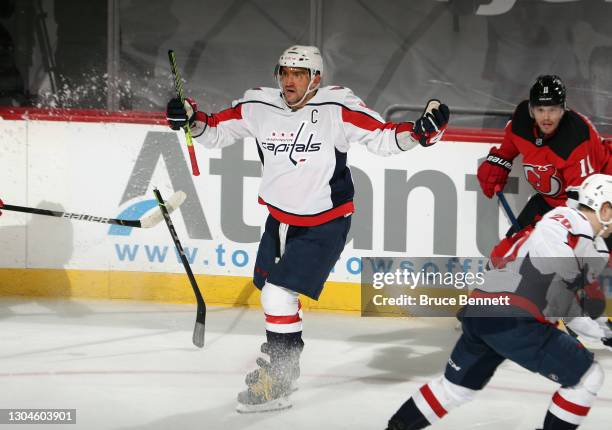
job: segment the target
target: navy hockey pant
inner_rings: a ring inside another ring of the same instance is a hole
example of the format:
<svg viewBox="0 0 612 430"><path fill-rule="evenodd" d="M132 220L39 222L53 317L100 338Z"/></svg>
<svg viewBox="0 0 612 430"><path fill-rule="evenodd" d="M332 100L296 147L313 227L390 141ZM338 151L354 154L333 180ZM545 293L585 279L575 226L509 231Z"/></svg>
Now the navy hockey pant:
<svg viewBox="0 0 612 430"><path fill-rule="evenodd" d="M551 325L541 323L532 318L494 317L465 317L462 322L463 333L453 350L445 371L445 377L450 381L461 386L475 390L481 390L493 375L498 366L506 359L511 360L525 368L541 375L566 387L576 385L593 363L593 353L586 349L574 338Z"/></svg>
<svg viewBox="0 0 612 430"><path fill-rule="evenodd" d="M289 226L287 233L284 254L277 263L275 259L280 257L279 226L279 221L268 215L264 233L260 242L254 270L254 283L258 289L262 289L266 281L271 283L305 295L313 299L317 300L330 273L344 248L351 222L351 217L341 217L320 225L311 227Z"/></svg>

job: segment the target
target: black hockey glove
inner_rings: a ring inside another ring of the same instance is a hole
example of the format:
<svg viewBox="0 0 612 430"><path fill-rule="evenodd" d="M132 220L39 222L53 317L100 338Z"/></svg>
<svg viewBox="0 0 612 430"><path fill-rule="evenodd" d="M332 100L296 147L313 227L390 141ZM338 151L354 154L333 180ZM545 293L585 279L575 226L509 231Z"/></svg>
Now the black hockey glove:
<svg viewBox="0 0 612 430"><path fill-rule="evenodd" d="M188 121L191 127L195 121L195 113L197 110L196 104L190 99L185 99L184 105L178 98L172 98L167 105L166 117L169 127L173 130L179 130L185 127Z"/></svg>
<svg viewBox="0 0 612 430"><path fill-rule="evenodd" d="M600 282L596 279L590 282L588 280L589 266L585 263L581 270L581 273L577 276L575 280L571 282L565 281L569 290L573 292L577 301L585 314L595 320L605 312L606 304L606 299L605 294L601 286Z"/></svg>
<svg viewBox="0 0 612 430"><path fill-rule="evenodd" d="M443 104L436 100L430 100L421 118L416 121L414 125L414 132L418 137L419 143L423 146L431 146L440 140L447 126L450 115L450 111L447 105Z"/></svg>

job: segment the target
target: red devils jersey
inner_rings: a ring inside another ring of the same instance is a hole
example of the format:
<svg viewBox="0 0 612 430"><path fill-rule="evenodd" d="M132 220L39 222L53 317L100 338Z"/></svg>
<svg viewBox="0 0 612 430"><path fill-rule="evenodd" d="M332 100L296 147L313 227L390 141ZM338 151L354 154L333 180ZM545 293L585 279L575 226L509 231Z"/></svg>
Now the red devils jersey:
<svg viewBox="0 0 612 430"><path fill-rule="evenodd" d="M523 156L523 168L526 178L535 190L542 195L548 204L554 207L564 205L567 198L565 191L568 186L579 186L586 177L594 173L612 174L612 164L608 147L603 143L600 136L588 119L573 110L569 110L565 112L555 133L545 137L540 135L538 128L529 112L528 101L524 101L517 106L511 121L506 125L504 139L498 155L512 161L519 153Z"/></svg>

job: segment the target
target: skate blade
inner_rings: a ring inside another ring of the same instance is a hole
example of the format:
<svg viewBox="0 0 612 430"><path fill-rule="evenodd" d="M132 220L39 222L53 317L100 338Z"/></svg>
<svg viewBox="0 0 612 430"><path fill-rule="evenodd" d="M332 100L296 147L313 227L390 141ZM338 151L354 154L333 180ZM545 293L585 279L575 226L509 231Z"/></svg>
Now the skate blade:
<svg viewBox="0 0 612 430"><path fill-rule="evenodd" d="M293 407L291 401L288 397L282 397L261 404L255 405L251 405L240 403L237 404L236 411L239 413L256 413L274 411L286 409Z"/></svg>

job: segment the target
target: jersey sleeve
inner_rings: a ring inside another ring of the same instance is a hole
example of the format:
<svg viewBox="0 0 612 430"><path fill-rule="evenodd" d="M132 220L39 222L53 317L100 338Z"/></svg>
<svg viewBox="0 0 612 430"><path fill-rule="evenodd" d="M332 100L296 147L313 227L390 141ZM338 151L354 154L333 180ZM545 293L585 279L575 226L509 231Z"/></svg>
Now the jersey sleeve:
<svg viewBox="0 0 612 430"><path fill-rule="evenodd" d="M508 121L504 129L504 134L502 143L500 147L496 149L495 154L496 155L504 159L509 161L513 161L519 153L519 151L514 143L514 134L512 128L512 121Z"/></svg>
<svg viewBox="0 0 612 430"><path fill-rule="evenodd" d="M612 142L603 140L600 135L591 123L589 121L589 148L588 155L593 167L597 173L612 174L612 155L611 157Z"/></svg>
<svg viewBox="0 0 612 430"><path fill-rule="evenodd" d="M384 156L395 154L411 149L419 143L412 135L413 124L409 122L403 123L385 122L377 112L369 108L356 96L348 89L341 107L341 123L346 138L344 143L335 144L339 151L344 152L348 151L350 144L355 143L366 145L367 149L376 154Z"/></svg>
<svg viewBox="0 0 612 430"><path fill-rule="evenodd" d="M536 231L539 231L539 240L537 244L535 254L540 257L544 257L545 263L549 267L549 271L554 271L569 285L578 282L583 282L587 284L595 280L605 267L609 256L607 248L603 239L593 237L591 228L587 221L583 220L579 214L571 209L562 208L562 210L547 214L536 226Z"/></svg>
<svg viewBox="0 0 612 430"><path fill-rule="evenodd" d="M602 168L602 173L608 174L612 174L612 139L602 139L602 145L604 146L607 158L605 163L603 167Z"/></svg>
<svg viewBox="0 0 612 430"><path fill-rule="evenodd" d="M192 128L192 135L200 143L209 148L222 148L231 145L237 141L254 135L252 128L249 123L249 105L244 103L249 99L249 90L242 99L234 101L231 107L217 113L207 114L198 110L196 114L196 120Z"/></svg>
<svg viewBox="0 0 612 430"><path fill-rule="evenodd" d="M581 262L576 256L586 248L587 241L593 243L592 238L576 231L579 221L569 213L557 210L548 213L537 223L533 233L530 238L532 242L529 250L530 257L536 257L538 269L542 273L555 273L566 283L573 283L582 272Z"/></svg>

